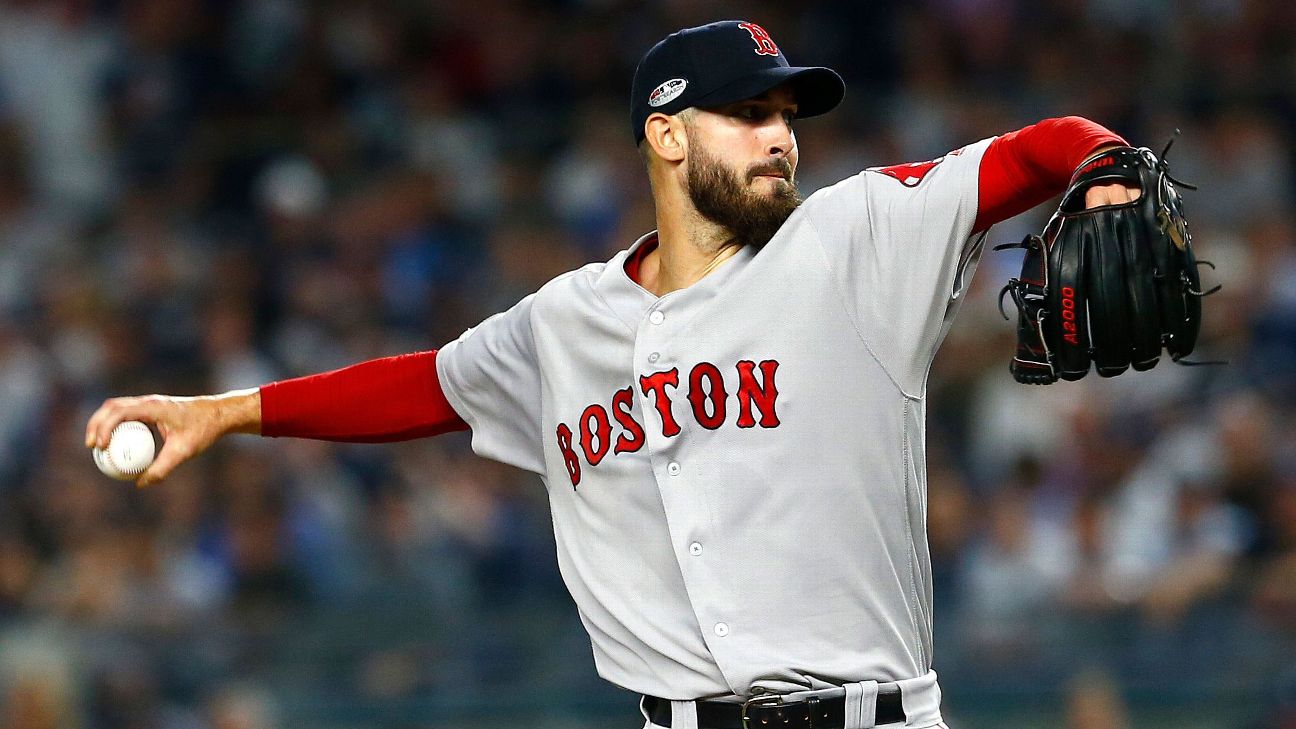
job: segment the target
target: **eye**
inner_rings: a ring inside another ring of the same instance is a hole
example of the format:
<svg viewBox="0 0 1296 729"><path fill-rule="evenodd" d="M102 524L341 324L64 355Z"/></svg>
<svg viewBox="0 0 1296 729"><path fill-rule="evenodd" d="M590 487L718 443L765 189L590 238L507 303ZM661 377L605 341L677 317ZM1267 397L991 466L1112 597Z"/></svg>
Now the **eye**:
<svg viewBox="0 0 1296 729"><path fill-rule="evenodd" d="M796 111L792 110L785 110L783 113L783 119L787 125L791 126L797 117Z"/></svg>
<svg viewBox="0 0 1296 729"><path fill-rule="evenodd" d="M736 116L743 119L750 120L758 119L759 115L757 107L748 105L750 106L742 106L737 108Z"/></svg>

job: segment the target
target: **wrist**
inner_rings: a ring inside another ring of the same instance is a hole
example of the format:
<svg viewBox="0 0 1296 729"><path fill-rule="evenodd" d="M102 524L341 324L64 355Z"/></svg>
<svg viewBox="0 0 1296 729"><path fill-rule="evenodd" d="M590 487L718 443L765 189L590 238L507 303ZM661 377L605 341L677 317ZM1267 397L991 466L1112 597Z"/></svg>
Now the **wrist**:
<svg viewBox="0 0 1296 729"><path fill-rule="evenodd" d="M241 433L261 435L261 396L259 387L233 391L211 397L223 433Z"/></svg>

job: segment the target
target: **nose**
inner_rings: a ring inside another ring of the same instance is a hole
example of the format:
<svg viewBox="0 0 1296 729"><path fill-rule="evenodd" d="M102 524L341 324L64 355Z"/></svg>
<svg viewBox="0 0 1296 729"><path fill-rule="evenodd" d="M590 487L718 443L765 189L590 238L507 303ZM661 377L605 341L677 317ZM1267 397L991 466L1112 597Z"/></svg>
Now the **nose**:
<svg viewBox="0 0 1296 729"><path fill-rule="evenodd" d="M791 154L795 146L795 138L790 124L780 117L770 123L767 128L767 153L773 157L784 157Z"/></svg>

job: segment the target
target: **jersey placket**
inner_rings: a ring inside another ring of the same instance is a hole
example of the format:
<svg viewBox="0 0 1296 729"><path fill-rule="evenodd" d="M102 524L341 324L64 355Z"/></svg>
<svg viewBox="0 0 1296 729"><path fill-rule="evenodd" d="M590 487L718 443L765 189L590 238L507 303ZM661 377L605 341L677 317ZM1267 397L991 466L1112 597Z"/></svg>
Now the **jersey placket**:
<svg viewBox="0 0 1296 729"><path fill-rule="evenodd" d="M711 535L710 508L706 502L706 491L693 481L690 470L688 440L681 435L693 425L686 397L688 393L688 363L680 360L671 345L685 340L677 334L693 313L681 296L668 296L661 299L646 312L637 331L634 352L636 392L646 423L646 446L653 475L662 500L673 549L700 632L721 671L728 677L726 656L734 652L725 645L732 630L734 605L722 598L723 586L727 583L708 557L707 542Z"/></svg>

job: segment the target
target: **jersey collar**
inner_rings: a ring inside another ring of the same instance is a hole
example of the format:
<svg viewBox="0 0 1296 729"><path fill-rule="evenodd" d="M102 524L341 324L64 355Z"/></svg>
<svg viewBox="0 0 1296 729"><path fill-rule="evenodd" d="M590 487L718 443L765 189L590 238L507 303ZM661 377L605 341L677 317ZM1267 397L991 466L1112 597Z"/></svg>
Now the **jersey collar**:
<svg viewBox="0 0 1296 729"><path fill-rule="evenodd" d="M739 274L755 254L751 246L745 246L721 266L693 285L658 298L634 281L627 270L627 263L646 253L645 246L657 245L659 231L655 230L640 237L629 248L618 253L609 261L595 281L595 290L617 317L632 331L637 330L650 309L666 306L684 306L692 316L702 310L702 305L717 295L729 279Z"/></svg>

